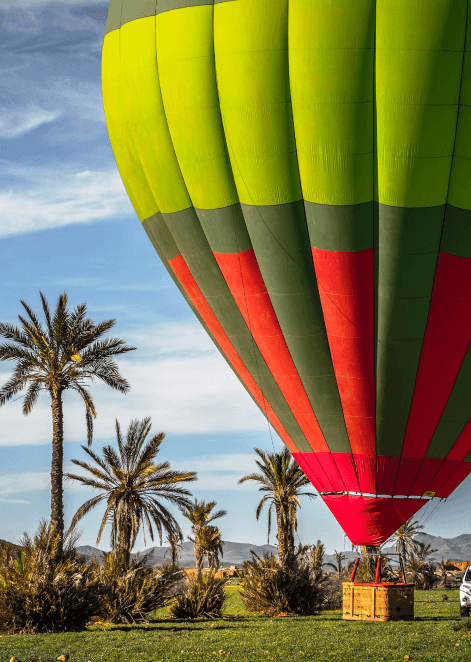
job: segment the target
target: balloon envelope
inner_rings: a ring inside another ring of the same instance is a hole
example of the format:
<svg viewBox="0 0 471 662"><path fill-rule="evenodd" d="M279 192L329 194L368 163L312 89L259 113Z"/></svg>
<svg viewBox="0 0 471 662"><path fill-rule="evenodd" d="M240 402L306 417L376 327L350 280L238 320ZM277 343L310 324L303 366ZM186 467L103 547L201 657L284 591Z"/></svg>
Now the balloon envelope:
<svg viewBox="0 0 471 662"><path fill-rule="evenodd" d="M151 242L196 315L354 544L380 544L432 497L447 497L471 471L471 349L471 38L467 33L469 0L159 0L111 0L103 49L103 97L110 139L125 187Z"/></svg>

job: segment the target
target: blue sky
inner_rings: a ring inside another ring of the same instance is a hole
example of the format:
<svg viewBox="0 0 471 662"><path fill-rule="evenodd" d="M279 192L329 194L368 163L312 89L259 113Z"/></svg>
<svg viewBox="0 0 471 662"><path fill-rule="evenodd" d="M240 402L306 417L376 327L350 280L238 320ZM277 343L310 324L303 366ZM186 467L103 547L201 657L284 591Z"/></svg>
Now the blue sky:
<svg viewBox="0 0 471 662"><path fill-rule="evenodd" d="M40 0L0 0L0 235L1 321L16 323L22 298L39 311L39 288L53 305L61 291L68 291L71 306L86 300L90 314L96 321L117 317L116 334L139 349L120 361L120 368L131 384L131 393L125 397L97 384L93 390L98 412L93 448L113 442L115 417L125 429L133 417L152 416L153 431L167 433L160 455L178 469L198 470L199 480L191 489L198 498L214 499L230 512L220 523L224 539L260 544L266 542L266 517L257 524L254 513L260 494L249 484L237 486L238 477L254 469L253 446L281 449L281 442L269 433L267 423L203 331L160 262L133 211L120 180L108 140L101 102L100 59L107 3L92 4L75 0L51 3ZM0 409L0 538L17 541L24 531L34 532L40 518L49 516L49 478L52 428L49 401L44 395L28 418L22 417L20 401L12 402ZM321 538L329 550L344 548L343 532L322 502L304 500L299 519L299 536L304 544ZM470 478L427 520L427 532L448 537L471 532L469 509ZM82 404L72 396L65 398L65 467L69 470L72 458L86 459L80 445L87 439ZM66 483L65 506L67 522L91 491ZM95 544L100 518L99 509L83 520L81 544ZM9 364L0 364L0 379L3 384L9 374ZM106 533L100 547L109 548ZM136 548L145 547L141 538Z"/></svg>

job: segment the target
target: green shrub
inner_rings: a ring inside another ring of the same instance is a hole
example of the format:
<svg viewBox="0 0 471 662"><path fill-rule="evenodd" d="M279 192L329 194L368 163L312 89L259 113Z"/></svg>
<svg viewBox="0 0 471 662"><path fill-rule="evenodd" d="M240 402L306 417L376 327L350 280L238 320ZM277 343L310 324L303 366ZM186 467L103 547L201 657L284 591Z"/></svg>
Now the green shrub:
<svg viewBox="0 0 471 662"><path fill-rule="evenodd" d="M95 564L95 571L104 589L102 600L101 614L104 619L110 622L127 624L145 622L148 615L158 609L165 606L169 601L174 585L183 579L184 574L181 569L167 565L155 568L145 566L146 556L140 561L137 556L128 567L124 555L119 553L109 552L104 555L103 565Z"/></svg>
<svg viewBox="0 0 471 662"><path fill-rule="evenodd" d="M38 533L31 539L26 533L20 543L21 548L15 551L12 545L5 545L0 550L0 630L31 633L46 632L77 631L83 629L91 617L99 613L102 589L93 569L76 551L77 536L72 533L66 538L62 560L58 562L53 561L59 538L55 533L55 528L44 521L40 523Z"/></svg>
<svg viewBox="0 0 471 662"><path fill-rule="evenodd" d="M221 612L226 598L225 587L230 578L218 577L212 572L210 572L188 579L186 590L181 595L177 596L169 608L169 613L176 618L215 618L221 616Z"/></svg>
<svg viewBox="0 0 471 662"><path fill-rule="evenodd" d="M282 569L274 555L265 555L262 559L252 552L253 559L242 563L242 586L241 599L247 610L270 616L281 614L287 614L308 615L317 613L322 608L325 598L324 591L322 587L325 577L314 576L308 564L303 562L301 557L297 555L294 562L289 570Z"/></svg>

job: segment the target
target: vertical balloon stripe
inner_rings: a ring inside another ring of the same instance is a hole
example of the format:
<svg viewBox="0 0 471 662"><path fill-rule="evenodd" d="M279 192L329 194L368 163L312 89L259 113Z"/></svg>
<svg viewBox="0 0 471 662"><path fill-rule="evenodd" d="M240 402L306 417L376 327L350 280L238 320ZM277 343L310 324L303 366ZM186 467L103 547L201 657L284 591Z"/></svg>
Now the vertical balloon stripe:
<svg viewBox="0 0 471 662"><path fill-rule="evenodd" d="M414 396L402 454L409 457L421 457L425 454L445 407L471 339L471 259L440 253L438 261L432 300L426 332L421 355Z"/></svg>
<svg viewBox="0 0 471 662"><path fill-rule="evenodd" d="M303 203L301 202L284 205L254 207L242 204L242 209L259 268L290 354L327 444L331 452L351 452L326 333L308 238Z"/></svg>
<svg viewBox="0 0 471 662"><path fill-rule="evenodd" d="M238 0L216 4L214 8L214 44L219 98L226 139L239 198L245 205L278 205L300 200L302 196L300 187L291 107L288 64L288 0Z"/></svg>
<svg viewBox="0 0 471 662"><path fill-rule="evenodd" d="M312 251L330 348L344 413L346 425L353 453L375 456L375 393L374 370L374 293L373 270L373 249L354 252L342 252L324 251L313 247Z"/></svg>
<svg viewBox="0 0 471 662"><path fill-rule="evenodd" d="M124 99L125 93L123 89L121 76L122 72L120 54L120 31L116 30L106 35L103 48L102 75L102 87L106 119L110 140L123 182L138 216L141 220L159 211L154 197L147 183L138 154L135 148L125 109Z"/></svg>
<svg viewBox="0 0 471 662"><path fill-rule="evenodd" d="M461 84L458 120L448 196L447 204L466 210L471 210L471 30L470 26L471 8L471 0L467 3L466 28L466 41Z"/></svg>
<svg viewBox="0 0 471 662"><path fill-rule="evenodd" d="M376 57L377 146L378 152L378 199L381 204L399 207L431 207L444 204L447 196L456 125L465 35L467 0L436 0L432 3L425 3L421 0L377 0Z"/></svg>
<svg viewBox="0 0 471 662"><path fill-rule="evenodd" d="M237 194L226 148L219 106L214 60L213 27L213 6L203 5L158 14L156 20L158 68L165 112L177 159L194 206L203 209L213 209L228 206L238 202Z"/></svg>
<svg viewBox="0 0 471 662"><path fill-rule="evenodd" d="M375 454L374 399L374 292L372 254L373 240L373 209L361 207L363 202L370 205L373 198L373 122L374 0L363 0L357 3L341 0L335 4L327 0L291 0L289 7L289 52L290 82L299 169L308 222L310 239L328 338L350 443L354 453ZM345 241L349 215L355 218L350 224L352 242ZM359 244L371 251L338 253L339 250L356 250ZM360 297L352 296L353 292L362 292Z"/></svg>
<svg viewBox="0 0 471 662"><path fill-rule="evenodd" d="M430 303L444 213L444 206L427 209L402 209L379 204L378 226L378 287L376 385L377 449L381 455L400 455L412 401L420 356Z"/></svg>
<svg viewBox="0 0 471 662"><path fill-rule="evenodd" d="M123 97L123 104L134 147L138 154L146 179L160 210L167 213L190 207L191 203L175 154L167 123L163 105L157 66L155 16L126 23L119 31L120 38L121 76L123 87L128 91Z"/></svg>
<svg viewBox="0 0 471 662"><path fill-rule="evenodd" d="M375 0L289 0L289 75L299 169L304 199L310 202L331 205L352 205L373 200L373 81Z"/></svg>
<svg viewBox="0 0 471 662"><path fill-rule="evenodd" d="M216 259L241 313L245 320L260 351L312 449L317 452L328 451L328 448L292 360L259 270L254 251L251 250L234 254L215 253Z"/></svg>

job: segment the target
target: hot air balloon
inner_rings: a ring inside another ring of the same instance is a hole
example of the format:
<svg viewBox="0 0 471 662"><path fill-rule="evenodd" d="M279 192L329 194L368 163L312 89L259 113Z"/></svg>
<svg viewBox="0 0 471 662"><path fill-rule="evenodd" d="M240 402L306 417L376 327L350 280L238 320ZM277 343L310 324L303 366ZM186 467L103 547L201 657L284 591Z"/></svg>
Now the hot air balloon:
<svg viewBox="0 0 471 662"><path fill-rule="evenodd" d="M142 0L110 0L103 51L103 97L109 136L122 179L141 223L178 288L235 373L288 448L354 544L379 545L431 498L446 498L471 471L471 45L467 0Z"/></svg>

